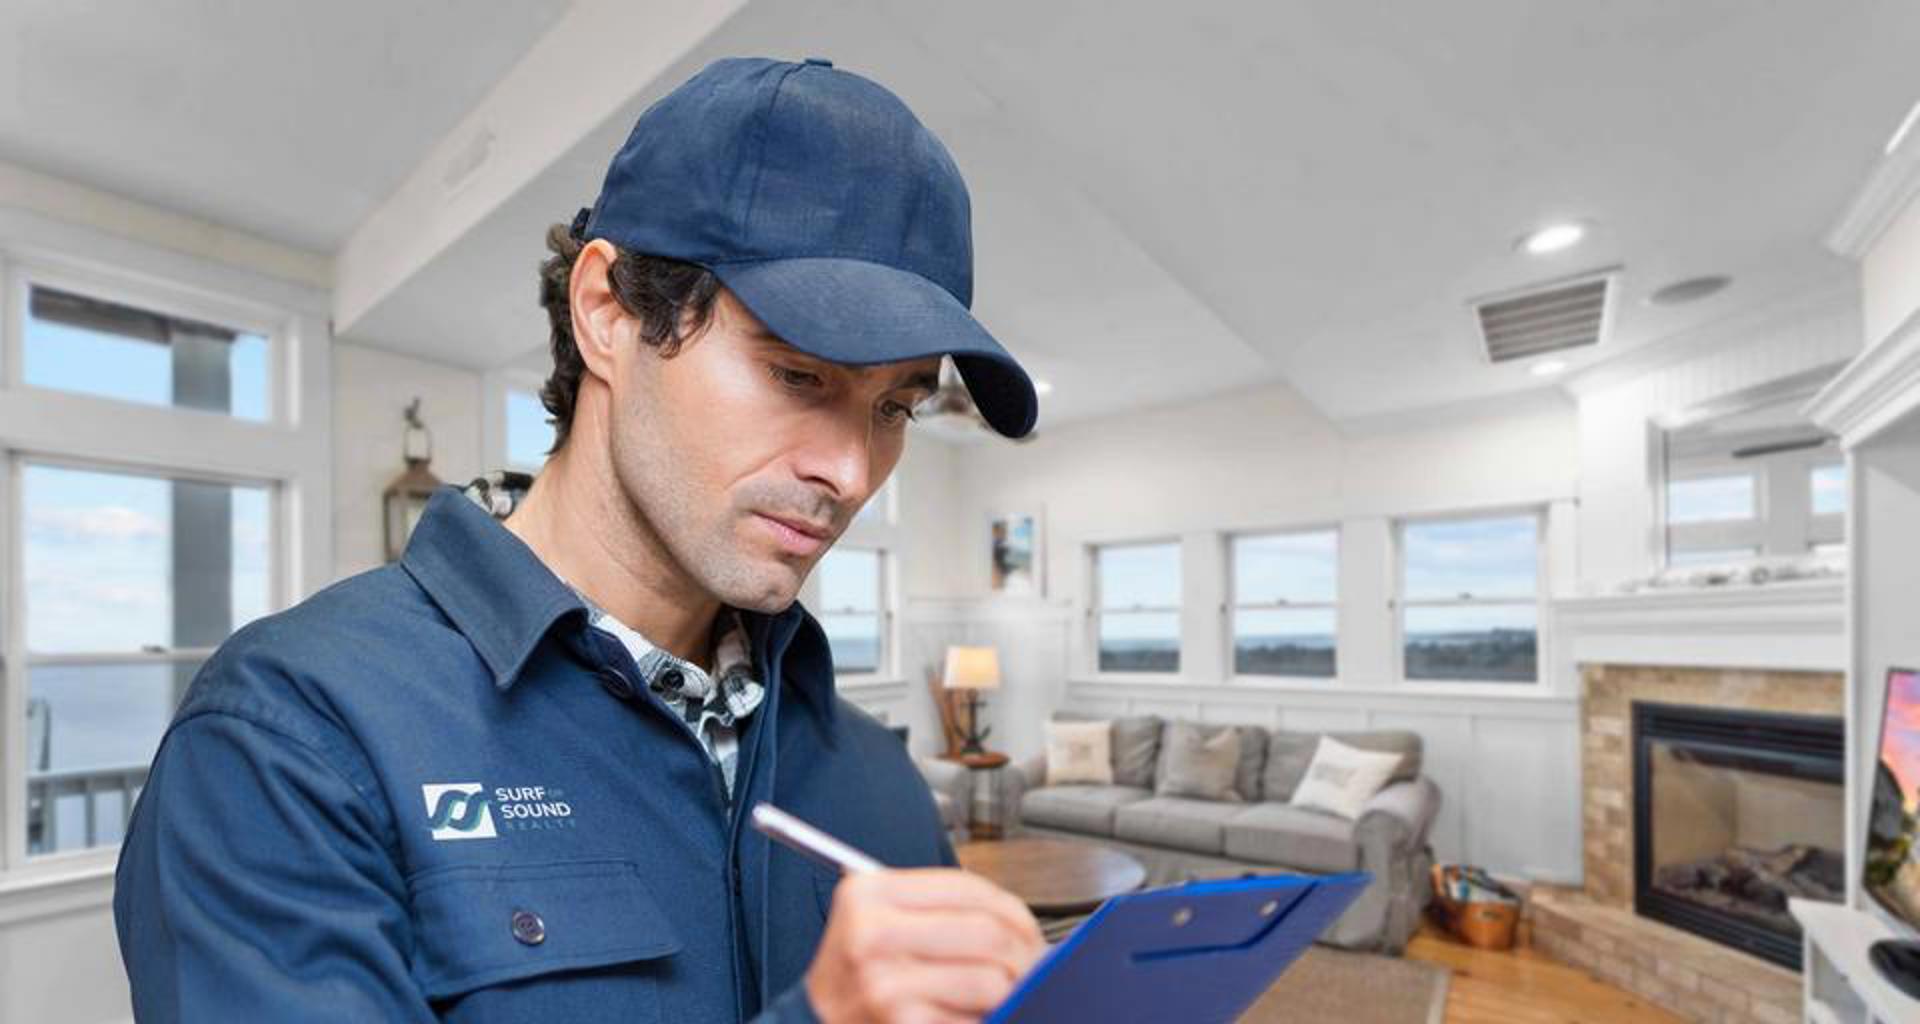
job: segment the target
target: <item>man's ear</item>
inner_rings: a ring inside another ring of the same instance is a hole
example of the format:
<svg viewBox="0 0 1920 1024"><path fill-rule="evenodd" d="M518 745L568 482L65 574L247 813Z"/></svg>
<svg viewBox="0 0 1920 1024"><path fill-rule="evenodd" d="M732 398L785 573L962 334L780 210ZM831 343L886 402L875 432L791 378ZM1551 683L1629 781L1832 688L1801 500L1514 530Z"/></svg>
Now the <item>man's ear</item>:
<svg viewBox="0 0 1920 1024"><path fill-rule="evenodd" d="M614 350L619 338L622 323L629 316L612 293L608 273L618 253L612 243L604 239L595 239L582 248L573 265L569 283L569 306L575 343L587 372L608 383L613 378Z"/></svg>

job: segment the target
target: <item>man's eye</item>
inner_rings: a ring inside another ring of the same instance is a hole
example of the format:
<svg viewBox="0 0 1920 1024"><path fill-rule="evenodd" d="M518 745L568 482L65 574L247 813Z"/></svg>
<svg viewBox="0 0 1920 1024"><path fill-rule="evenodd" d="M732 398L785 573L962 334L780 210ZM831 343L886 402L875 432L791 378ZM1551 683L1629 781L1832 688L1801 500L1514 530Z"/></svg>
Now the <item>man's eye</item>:
<svg viewBox="0 0 1920 1024"><path fill-rule="evenodd" d="M907 421L918 420L913 407L897 402L891 402L882 407L889 422L903 423Z"/></svg>
<svg viewBox="0 0 1920 1024"><path fill-rule="evenodd" d="M820 378L814 374L790 369L775 365L769 367L771 376L778 382L793 388L816 387L822 383Z"/></svg>

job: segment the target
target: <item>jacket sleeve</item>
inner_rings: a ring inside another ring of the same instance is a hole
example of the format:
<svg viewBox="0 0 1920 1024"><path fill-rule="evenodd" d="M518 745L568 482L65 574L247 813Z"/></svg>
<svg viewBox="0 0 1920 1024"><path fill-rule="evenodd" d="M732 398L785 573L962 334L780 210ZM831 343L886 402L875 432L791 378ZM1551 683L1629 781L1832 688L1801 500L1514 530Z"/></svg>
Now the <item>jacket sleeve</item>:
<svg viewBox="0 0 1920 1024"><path fill-rule="evenodd" d="M780 994L749 1022L749 1024L820 1024L807 996L803 981L795 983Z"/></svg>
<svg viewBox="0 0 1920 1024"><path fill-rule="evenodd" d="M116 926L137 1020L430 1021L435 1018L407 968L412 939L402 880L382 836L392 835L385 805L373 792L356 753L291 723L211 711L182 719L167 733L136 807L119 857L114 902Z"/></svg>

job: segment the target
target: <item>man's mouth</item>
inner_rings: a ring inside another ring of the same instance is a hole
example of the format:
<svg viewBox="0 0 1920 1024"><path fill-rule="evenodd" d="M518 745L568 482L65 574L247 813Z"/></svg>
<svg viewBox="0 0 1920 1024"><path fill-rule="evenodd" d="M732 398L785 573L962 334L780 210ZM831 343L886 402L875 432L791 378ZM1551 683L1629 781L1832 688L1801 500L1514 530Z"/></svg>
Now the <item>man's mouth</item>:
<svg viewBox="0 0 1920 1024"><path fill-rule="evenodd" d="M765 525L767 531L780 545L785 552L799 556L811 555L824 548L830 536L829 530L801 520L795 520L755 513L756 518Z"/></svg>

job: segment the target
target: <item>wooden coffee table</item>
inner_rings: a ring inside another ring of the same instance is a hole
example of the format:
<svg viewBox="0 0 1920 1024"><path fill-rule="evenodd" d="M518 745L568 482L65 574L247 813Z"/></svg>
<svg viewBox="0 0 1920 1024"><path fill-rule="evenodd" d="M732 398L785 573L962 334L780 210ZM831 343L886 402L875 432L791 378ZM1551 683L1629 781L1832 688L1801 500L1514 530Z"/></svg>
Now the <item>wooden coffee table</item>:
<svg viewBox="0 0 1920 1024"><path fill-rule="evenodd" d="M966 842L955 849L962 867L986 878L1021 898L1037 917L1058 917L1088 913L1113 896L1137 890L1146 880L1146 870L1138 860L1127 853L1092 842L1032 837L1018 837L1010 839Z"/></svg>

